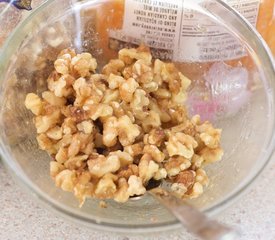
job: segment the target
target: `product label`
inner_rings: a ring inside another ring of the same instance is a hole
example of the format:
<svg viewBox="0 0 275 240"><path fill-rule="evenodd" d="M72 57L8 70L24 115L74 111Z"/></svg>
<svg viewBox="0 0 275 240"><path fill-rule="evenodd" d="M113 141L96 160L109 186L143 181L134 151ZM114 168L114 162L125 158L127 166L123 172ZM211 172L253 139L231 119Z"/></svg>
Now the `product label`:
<svg viewBox="0 0 275 240"><path fill-rule="evenodd" d="M110 38L119 40L125 42L136 44L143 43L152 48L155 57L177 61L193 61L204 62L235 59L245 56L246 52L238 42L220 26L214 23L211 18L206 16L198 11L189 6L187 2L183 0L179 1L171 0L125 0L125 8L123 26L122 30L111 30L109 33ZM255 26L257 22L260 0L224 0L237 10Z"/></svg>

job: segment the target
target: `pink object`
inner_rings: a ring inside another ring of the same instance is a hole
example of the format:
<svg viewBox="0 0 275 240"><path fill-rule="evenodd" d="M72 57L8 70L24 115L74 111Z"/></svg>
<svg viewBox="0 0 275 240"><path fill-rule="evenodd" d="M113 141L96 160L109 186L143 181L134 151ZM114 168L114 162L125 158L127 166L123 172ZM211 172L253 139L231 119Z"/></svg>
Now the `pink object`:
<svg viewBox="0 0 275 240"><path fill-rule="evenodd" d="M212 65L208 72L204 75L205 82L205 86L196 86L190 91L188 103L190 115L200 114L202 121L208 120L211 121L219 119L233 116L241 110L241 108L249 102L250 96L251 94L247 88L248 82L248 73L246 69L242 67L232 67L221 62Z"/></svg>

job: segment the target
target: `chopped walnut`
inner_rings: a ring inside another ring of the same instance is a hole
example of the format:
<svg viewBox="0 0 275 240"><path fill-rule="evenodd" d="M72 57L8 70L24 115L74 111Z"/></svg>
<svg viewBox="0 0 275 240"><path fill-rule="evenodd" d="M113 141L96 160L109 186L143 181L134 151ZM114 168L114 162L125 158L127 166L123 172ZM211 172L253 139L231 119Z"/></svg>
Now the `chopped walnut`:
<svg viewBox="0 0 275 240"><path fill-rule="evenodd" d="M56 186L60 187L62 190L72 192L76 183L77 179L76 172L73 170L65 169L60 172L55 176L55 180Z"/></svg>
<svg viewBox="0 0 275 240"><path fill-rule="evenodd" d="M131 102L132 98L133 100L133 95L138 87L139 87L139 85L134 78L130 78L125 81L125 82L120 85L119 90L120 96L123 101L127 102Z"/></svg>
<svg viewBox="0 0 275 240"><path fill-rule="evenodd" d="M80 207L84 204L86 197L92 197L102 199L113 199L118 202L125 202L132 196L145 194L148 182L152 180L166 180L171 183L170 190L180 198L197 198L210 182L203 165L218 161L222 158L223 152L220 144L221 140L221 129L215 129L210 122L201 122L199 115L189 117L185 103L187 96L187 91L191 81L180 72L173 63L165 62L158 59L153 60L149 48L141 45L139 48L121 49L118 54L118 59L111 60L97 73L97 60L89 53L82 53L78 54L72 49L66 49L62 51L54 62L54 69L47 79L47 90L38 94L28 93L25 99L25 105L34 115L34 122L37 132L37 141L40 149L47 151L53 159L50 163L50 174L59 188L72 192L79 201ZM54 39L55 46L59 39Z"/></svg>
<svg viewBox="0 0 275 240"><path fill-rule="evenodd" d="M67 169L74 170L81 169L86 166L86 160L88 159L88 155L77 155L79 156L75 156L68 159L64 164L64 165Z"/></svg>
<svg viewBox="0 0 275 240"><path fill-rule="evenodd" d="M147 183L150 179L154 177L154 175L158 172L159 168L159 165L153 161L151 156L148 154L144 154L142 158L141 158L138 166L139 168L139 175L143 181L143 183Z"/></svg>
<svg viewBox="0 0 275 240"><path fill-rule="evenodd" d="M86 134L91 134L93 131L94 127L94 123L91 121L88 120L81 122L76 125L77 129L82 132L84 132Z"/></svg>
<svg viewBox="0 0 275 240"><path fill-rule="evenodd" d="M123 116L118 119L118 131L119 139L120 143L124 146L127 146L133 144L136 138L140 133L140 130L137 125L132 123L129 117L126 115L127 116Z"/></svg>
<svg viewBox="0 0 275 240"><path fill-rule="evenodd" d="M112 89L117 89L119 88L121 84L125 82L125 79L122 77L118 75L115 75L111 73L108 78L107 80L109 85L109 88Z"/></svg>
<svg viewBox="0 0 275 240"><path fill-rule="evenodd" d="M113 198L115 193L117 189L115 182L113 182L117 180L117 178L115 175L108 173L101 178L97 184L95 191L95 196L100 199Z"/></svg>
<svg viewBox="0 0 275 240"><path fill-rule="evenodd" d="M128 192L129 196L142 195L146 192L146 190L144 186L143 185L142 180L141 178L134 175L132 175L128 180L128 186L129 184Z"/></svg>
<svg viewBox="0 0 275 240"><path fill-rule="evenodd" d="M122 177L128 179L129 179L130 176L133 175L139 176L139 170L137 165L135 164L131 164L126 167L121 168L121 171L120 169L117 175L120 179Z"/></svg>
<svg viewBox="0 0 275 240"><path fill-rule="evenodd" d="M165 168L161 168L155 173L154 178L155 180L159 180L164 179L167 177L167 172Z"/></svg>
<svg viewBox="0 0 275 240"><path fill-rule="evenodd" d="M126 152L123 152L120 150L116 151L114 151L110 153L110 156L117 156L120 162L120 166L123 167L128 166L133 163L133 158L130 154Z"/></svg>
<svg viewBox="0 0 275 240"><path fill-rule="evenodd" d="M46 115L40 115L35 118L35 124L37 131L38 135L40 133L44 133L49 130L49 129L53 127L58 123L59 123L60 119L60 111L57 109L50 114Z"/></svg>
<svg viewBox="0 0 275 240"><path fill-rule="evenodd" d="M41 99L37 95L33 93L28 93L30 94L27 94L25 101L25 105L27 109L31 110L33 114L38 115L40 115L42 112L43 111L43 107Z"/></svg>
<svg viewBox="0 0 275 240"><path fill-rule="evenodd" d="M194 171L190 170L186 170L181 172L176 176L175 181L177 183L183 184L187 189L192 186L195 182L195 178L196 174Z"/></svg>
<svg viewBox="0 0 275 240"><path fill-rule="evenodd" d="M91 71L92 72L95 72L97 65L96 59L92 57L93 56L89 53L81 53L83 54L78 54L74 57L72 58L71 63L73 70L75 70L81 77L85 77L89 75Z"/></svg>
<svg viewBox="0 0 275 240"><path fill-rule="evenodd" d="M94 176L99 178L103 176L108 173L113 173L120 169L120 162L119 157L115 155L111 155L106 157L102 155L98 155L94 157L96 158L89 159L87 163L88 163L88 166L90 173Z"/></svg>
<svg viewBox="0 0 275 240"><path fill-rule="evenodd" d="M161 152L157 146L153 145L145 145L144 149L143 150L144 153L146 154L146 153L150 155L154 161L160 163L164 161L165 157L164 153Z"/></svg>
<svg viewBox="0 0 275 240"><path fill-rule="evenodd" d="M175 134L174 134L169 137L169 141L166 143L169 156L173 156L178 155L182 156L188 159L192 158L192 157L194 153L194 148L198 147L197 146L197 142L190 136L183 133L177 133Z"/></svg>
<svg viewBox="0 0 275 240"><path fill-rule="evenodd" d="M96 120L100 117L103 117L112 116L113 112L113 109L109 105L102 103L98 104L97 104L90 107L89 112L89 116L92 120Z"/></svg>
<svg viewBox="0 0 275 240"><path fill-rule="evenodd" d="M65 105L66 103L66 99L63 97L57 97L53 92L49 91L46 91L42 93L42 98L50 104L54 106L59 106L61 107Z"/></svg>
<svg viewBox="0 0 275 240"><path fill-rule="evenodd" d="M204 159L205 163L213 163L221 160L223 155L223 150L219 147L215 149L211 149L211 148L206 147L202 149L199 153L200 156Z"/></svg>
<svg viewBox="0 0 275 240"><path fill-rule="evenodd" d="M115 90L110 89L106 90L106 91L102 100L102 103L106 104L110 104L111 102L118 101L119 99L119 90Z"/></svg>
<svg viewBox="0 0 275 240"><path fill-rule="evenodd" d="M108 76L111 74L119 75L121 71L122 71L125 66L124 62L122 60L118 59L113 59L115 60L110 60L110 62L106 65L103 67L102 73Z"/></svg>
<svg viewBox="0 0 275 240"><path fill-rule="evenodd" d="M133 63L134 60L143 60L145 64L150 65L152 60L152 57L149 50L145 48L136 49L132 48L133 49L121 49L119 52L119 59L123 61L124 63L129 65L129 64Z"/></svg>
<svg viewBox="0 0 275 240"><path fill-rule="evenodd" d="M140 142L132 145L129 145L124 147L124 151L128 153L133 157L137 156L143 153L144 143Z"/></svg>
<svg viewBox="0 0 275 240"><path fill-rule="evenodd" d="M164 165L166 170L167 170L168 176L170 176L170 177L178 175L181 171L183 171L187 169L191 166L191 161L183 157L179 156L177 157L173 157L168 160Z"/></svg>
<svg viewBox="0 0 275 240"><path fill-rule="evenodd" d="M165 132L160 128L153 128L148 134L144 135L143 142L144 140L144 144L149 145L149 144L158 146L159 148L162 145L165 139Z"/></svg>
<svg viewBox="0 0 275 240"><path fill-rule="evenodd" d="M139 60L135 62L132 67L132 71L134 78L138 80L139 83L143 83L145 84L149 83L153 81L153 73L151 67L146 64L147 63L142 60Z"/></svg>
<svg viewBox="0 0 275 240"><path fill-rule="evenodd" d="M125 202L129 199L129 194L128 190L129 186L127 180L124 178L120 178L118 181L118 189L116 193L115 192L114 200L118 202L124 203Z"/></svg>
<svg viewBox="0 0 275 240"><path fill-rule="evenodd" d="M108 147L112 147L113 146L117 143L118 131L118 122L117 118L112 116L113 117L108 117L105 121L104 119L103 128L103 144Z"/></svg>
<svg viewBox="0 0 275 240"><path fill-rule="evenodd" d="M65 166L60 163L55 161L51 161L50 164L50 173L51 177L55 178L59 173L65 169Z"/></svg>

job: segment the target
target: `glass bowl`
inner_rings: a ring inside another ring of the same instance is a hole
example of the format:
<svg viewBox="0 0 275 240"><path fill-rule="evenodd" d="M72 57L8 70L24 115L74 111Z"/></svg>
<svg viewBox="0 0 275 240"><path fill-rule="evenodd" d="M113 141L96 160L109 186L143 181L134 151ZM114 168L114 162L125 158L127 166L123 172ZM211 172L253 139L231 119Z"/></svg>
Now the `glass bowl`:
<svg viewBox="0 0 275 240"><path fill-rule="evenodd" d="M49 0L34 11L9 37L0 54L1 108L1 152L3 160L22 185L28 188L30 193L50 207L65 216L89 227L119 232L156 232L175 229L181 226L175 218L153 198L147 195L138 200L121 204L108 200L108 208L99 208L99 200L89 199L82 208L78 208L78 202L71 194L56 188L49 174L49 166L50 156L37 148L35 127L32 122L32 116L24 106L25 93L32 92L41 93L45 88L45 80L53 67L53 62L60 50L72 46L78 51L89 51L98 59L100 67L115 55L121 46L130 46L143 42L154 48L154 55L164 60L172 59L182 72L192 80L189 105L190 114L200 113L206 119L211 119L216 126L223 129L222 142L225 154L221 162L206 167L211 183L202 196L189 202L209 215L217 214L236 199L255 180L269 160L274 146L274 102L275 74L271 54L262 40L250 24L237 13L221 1L188 0L184 1L142 1L132 0L137 8L139 3L166 4L165 9L177 8L176 14L180 13L191 21L194 16L198 17L195 22L188 22L189 32L204 37L204 44L208 41L220 43L214 50L198 41L194 43L194 35L186 36L184 31L179 31L178 42L168 40L164 41L172 44L160 50L156 40L157 34L153 37L151 31L137 31L131 27L135 20L129 7L130 0L126 0L125 8L122 0L99 0L73 1ZM219 107L205 105L200 101L205 98L215 100ZM208 51L214 51L217 55L202 55ZM168 32L174 29L173 25L168 25ZM186 22L176 20L182 27ZM210 78L216 79L209 85ZM237 95L241 92L247 95Z"/></svg>

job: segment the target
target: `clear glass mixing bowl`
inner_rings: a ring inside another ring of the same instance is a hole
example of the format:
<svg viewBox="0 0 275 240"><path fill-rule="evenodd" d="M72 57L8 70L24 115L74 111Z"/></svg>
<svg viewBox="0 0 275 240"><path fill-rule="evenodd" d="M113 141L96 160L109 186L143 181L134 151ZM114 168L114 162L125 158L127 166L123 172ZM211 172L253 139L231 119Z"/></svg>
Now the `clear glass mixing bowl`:
<svg viewBox="0 0 275 240"><path fill-rule="evenodd" d="M1 152L3 160L17 178L19 182L28 188L30 193L58 212L90 227L123 232L152 232L178 228L180 225L174 217L156 201L148 195L137 201L130 201L124 204L108 201L108 208L104 209L98 207L98 200L89 199L82 208L78 208L78 203L71 193L64 192L55 187L49 175L49 166L50 156L38 149L35 137L36 133L32 120L32 116L24 106L24 100L27 92L41 93L45 88L45 80L53 67L53 61L61 49L71 46L80 51L90 51L99 61L101 66L114 56L116 50L110 50L110 46L117 50L119 46L108 40L108 33L121 27L118 20L119 16L124 22L129 20L123 18L123 8L118 6L122 1L89 0L79 1L73 1L49 0L33 12L12 34L1 51L0 60L1 103ZM221 1L187 0L183 1L179 0L178 4L182 2L183 13L191 14L197 11L204 16L196 27L207 31L205 19L224 31L230 39L234 38L239 50L247 53L248 57L227 62L230 66L245 69L248 81L246 87L249 92L249 96L234 113L228 114L222 110L215 119L215 126L223 129L222 143L225 153L223 160L218 163L207 166L207 171L210 177L210 185L202 196L191 202L198 208L211 215L218 213L240 195L257 177L270 158L274 144L274 102L275 74L271 56L262 40L250 25L238 14ZM192 79L193 83L192 91L196 93L196 87L205 87L203 80L212 68L213 64L205 62L192 62L176 62L182 72ZM219 88L213 88L211 94L215 96L217 89L222 89L220 98L230 106L235 104L234 99L227 96L227 82L218 82ZM222 76L230 82L229 72L223 72ZM209 97L208 91L201 90L200 96L205 94ZM232 87L237 91L239 86L237 81ZM146 36L141 35L139 39L143 41ZM190 111L198 111L191 106ZM190 42L185 45L187 50Z"/></svg>

